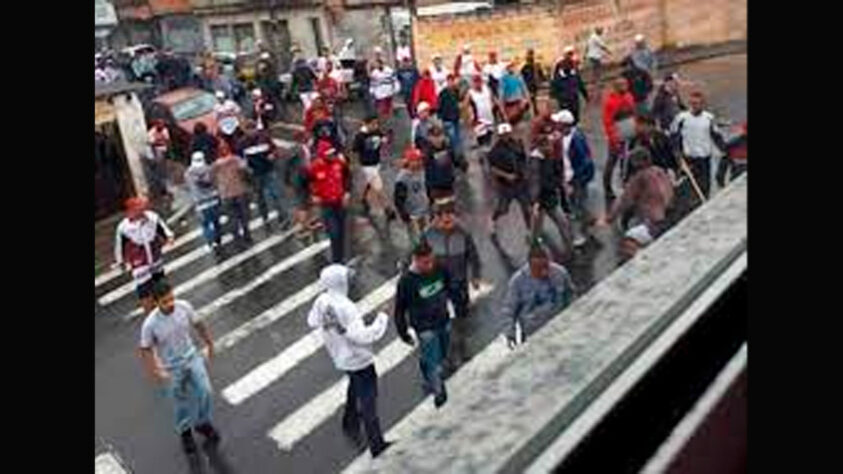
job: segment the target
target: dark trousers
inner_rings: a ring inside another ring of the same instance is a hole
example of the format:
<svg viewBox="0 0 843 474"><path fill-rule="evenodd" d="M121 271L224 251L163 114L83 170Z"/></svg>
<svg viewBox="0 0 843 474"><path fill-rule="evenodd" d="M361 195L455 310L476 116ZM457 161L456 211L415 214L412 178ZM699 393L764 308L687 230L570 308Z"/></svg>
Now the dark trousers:
<svg viewBox="0 0 843 474"><path fill-rule="evenodd" d="M711 176L711 157L689 157L685 159L691 172L699 187L706 199L710 198Z"/></svg>
<svg viewBox="0 0 843 474"><path fill-rule="evenodd" d="M622 144L616 151L609 149L607 162L603 172L603 185L605 197L615 196L612 186L613 175L615 167L622 158L624 146Z"/></svg>
<svg viewBox="0 0 843 474"><path fill-rule="evenodd" d="M322 206L322 217L331 242L332 263L342 263L344 259L345 241L346 209L340 204L327 206Z"/></svg>
<svg viewBox="0 0 843 474"><path fill-rule="evenodd" d="M531 222L529 209L530 207L529 195L524 185L512 185L506 186L498 185L498 199L497 204L492 216L493 221L497 221L502 216L507 214L512 200L516 200L520 208L526 225L529 227Z"/></svg>
<svg viewBox="0 0 843 474"><path fill-rule="evenodd" d="M557 102L560 110L564 110L566 109L570 111L574 117L575 124L579 123L579 97L563 97L559 96L561 97L557 97Z"/></svg>
<svg viewBox="0 0 843 474"><path fill-rule="evenodd" d="M248 200L246 195L225 199L225 205L231 221L232 233L236 238L251 241L249 226L249 215Z"/></svg>
<svg viewBox="0 0 843 474"><path fill-rule="evenodd" d="M370 452L374 455L380 451L385 443L382 434L376 409L377 391L377 376L374 365L372 364L367 367L358 371L348 372L349 382L343 420L343 430L355 437L359 433L361 417L367 437Z"/></svg>
<svg viewBox="0 0 843 474"><path fill-rule="evenodd" d="M732 160L727 157L722 157L719 163L716 175L717 183L721 188L726 186L726 174L729 173L729 182L735 179L745 172L747 168L746 162L737 162Z"/></svg>
<svg viewBox="0 0 843 474"><path fill-rule="evenodd" d="M282 222L288 218L287 212L283 205L277 175L274 170L269 172L254 175L255 188L258 206L260 214L266 223L268 220L268 199L272 200L274 206L278 212L278 221Z"/></svg>

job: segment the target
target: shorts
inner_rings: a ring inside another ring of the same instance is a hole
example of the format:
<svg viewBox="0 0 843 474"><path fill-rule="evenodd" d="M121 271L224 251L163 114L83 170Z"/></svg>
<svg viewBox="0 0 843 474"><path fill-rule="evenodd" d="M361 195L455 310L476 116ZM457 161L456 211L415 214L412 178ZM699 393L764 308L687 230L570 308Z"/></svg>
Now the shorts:
<svg viewBox="0 0 843 474"><path fill-rule="evenodd" d="M138 284L136 287L136 293L139 299L144 299L152 296L153 289L156 283L161 280L165 279L164 270L160 270L152 274L151 278L142 283Z"/></svg>
<svg viewBox="0 0 843 474"><path fill-rule="evenodd" d="M383 188L383 183L381 177L379 173L379 165L372 165L370 166L362 166L361 169L364 179L364 184L372 189L376 191L381 191Z"/></svg>

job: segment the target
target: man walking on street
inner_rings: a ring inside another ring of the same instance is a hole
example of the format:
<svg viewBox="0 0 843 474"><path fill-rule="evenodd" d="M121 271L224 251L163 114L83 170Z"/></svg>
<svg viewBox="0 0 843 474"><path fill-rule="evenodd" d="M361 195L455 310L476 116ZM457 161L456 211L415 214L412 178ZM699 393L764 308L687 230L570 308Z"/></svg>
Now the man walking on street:
<svg viewBox="0 0 843 474"><path fill-rule="evenodd" d="M374 114L367 118L354 140L352 150L356 154L360 164L364 183L364 188L361 198L364 208L368 215L370 208L370 200L374 200L376 207L384 211L388 222L394 220L396 216L395 212L391 207L384 191L384 187L380 172L381 159L388 140L387 136L381 131L378 116Z"/></svg>
<svg viewBox="0 0 843 474"><path fill-rule="evenodd" d="M598 220L598 225L603 226L607 225L628 211L632 211L633 215L625 231L624 239L634 241L637 247L643 247L661 235L669 227L668 211L673 199L673 185L667 173L661 168L653 165L650 154L646 149L637 148L630 153L630 160L637 171L626 184L622 196L614 203L607 216ZM631 254L623 249L629 249L627 244L622 249L623 253L628 253L623 257L631 258Z"/></svg>
<svg viewBox="0 0 843 474"><path fill-rule="evenodd" d="M526 179L527 161L523 146L520 141L513 137L511 124L503 123L498 126L498 138L488 155L490 168L497 190L498 199L492 218L493 224L491 240L499 246L497 227L499 219L508 213L510 205L514 199L518 202L526 228L529 228L531 223L530 212L529 192Z"/></svg>
<svg viewBox="0 0 843 474"><path fill-rule="evenodd" d="M456 76L452 74L448 78L447 87L439 94L437 115L442 122L453 152L459 161L462 156L462 144L460 130L460 105L462 98Z"/></svg>
<svg viewBox="0 0 843 474"><path fill-rule="evenodd" d="M370 453L375 459L392 444L384 441L377 413L377 381L372 344L382 338L387 328L388 316L380 311L373 323L367 326L362 311L347 297L352 271L344 265L333 264L320 271L320 284L326 289L315 301L308 315L308 326L319 329L326 348L336 368L348 375L349 381L342 424L344 434L357 444L361 442L360 431L360 418L365 429Z"/></svg>
<svg viewBox="0 0 843 474"><path fill-rule="evenodd" d="M596 27L594 31L587 41L586 52L585 56L591 71L591 79L599 91L604 59L604 55L612 55L611 51L604 41L602 36L604 31L603 27Z"/></svg>
<svg viewBox="0 0 843 474"><path fill-rule="evenodd" d="M423 156L421 151L414 147L405 150L403 168L397 174L393 196L396 210L406 224L412 245L417 244L427 224L427 220L430 208L430 204L426 186Z"/></svg>
<svg viewBox="0 0 843 474"><path fill-rule="evenodd" d="M506 295L503 302L501 317L506 325L505 335L510 349L514 349L519 342L517 338L517 326L521 326L523 338L522 343L545 323L569 305L573 300L575 288L568 272L563 266L550 261L548 250L539 241L534 241L530 249L527 263L515 273L509 281Z"/></svg>
<svg viewBox="0 0 843 474"><path fill-rule="evenodd" d="M595 168L587 138L575 123L573 115L568 111L562 110L555 115L562 137L562 154L566 171L565 176L569 200L570 210L577 224L573 229L573 247L580 247L586 243L586 230L590 223L591 215L588 209L588 186L595 174Z"/></svg>
<svg viewBox="0 0 843 474"><path fill-rule="evenodd" d="M311 186L311 193L314 204L321 207L323 220L331 242L332 263L342 263L344 259L346 242L346 210L350 200L350 175L347 162L328 141L318 141L316 157L311 163L308 171L308 175Z"/></svg>
<svg viewBox="0 0 843 474"><path fill-rule="evenodd" d="M713 113L704 110L704 98L702 92L696 91L690 94L689 100L690 110L679 113L676 117L671 127L671 132L681 144L681 152L683 157L687 162L691 172L705 198L709 199L711 184L711 162L715 149L725 150L725 144L721 132L715 123Z"/></svg>
<svg viewBox="0 0 843 474"><path fill-rule="evenodd" d="M521 70L521 75L525 84L528 89L533 110L536 110L536 101L538 94L538 88L546 79L542 66L535 61L535 54L533 49L528 49L526 57L526 61Z"/></svg>
<svg viewBox="0 0 843 474"><path fill-rule="evenodd" d="M537 239L542 230L545 214L549 217L555 224L567 252L571 252L573 248L572 241L571 226L566 215L561 210L562 202L566 199L564 186L566 181L564 162L561 156L555 156L551 139L547 136L542 136L538 141L536 147L531 154L531 166L532 170L530 183L532 200L531 212L532 216L531 239Z"/></svg>
<svg viewBox="0 0 843 474"><path fill-rule="evenodd" d="M567 46L563 58L557 63L554 69L551 85L551 94L557 102L560 110L568 110L573 114L575 121L579 121L580 95L588 102L588 94L583 80L573 58L574 52L573 46Z"/></svg>
<svg viewBox="0 0 843 474"><path fill-rule="evenodd" d="M181 439L182 447L192 464L199 462L196 443L191 431L195 430L205 438L202 448L211 453L220 443L220 436L211 422L212 404L212 389L206 367L214 358L214 343L209 330L199 318L191 304L184 300L176 300L170 285L163 281L158 281L153 289L157 308L147 316L142 325L139 348L140 357L147 375L158 384L162 385L173 402L175 410L175 428ZM200 354L191 338L191 328L195 331L205 346Z"/></svg>
<svg viewBox="0 0 843 474"><path fill-rule="evenodd" d="M480 289L481 263L474 239L456 220L456 207L453 199L444 199L434 204L435 217L431 227L425 232L423 238L432 248L437 266L447 270L451 278L451 287L449 291L452 296L455 314L454 329L456 356L460 361L466 361L469 357L466 349L469 308L469 281L475 290ZM456 364L450 364L449 369L453 369Z"/></svg>
<svg viewBox="0 0 843 474"><path fill-rule="evenodd" d="M652 110L652 114L655 118L661 130L665 132L669 131L674 118L682 111L687 109L680 96L678 88L678 77L674 72L666 76L663 83L659 88L653 102Z"/></svg>
<svg viewBox="0 0 843 474"><path fill-rule="evenodd" d="M641 114L636 117L636 136L630 141L629 148L631 150L640 147L646 149L650 154L653 165L660 167L671 175L674 180L679 174L679 167L672 144L669 137L663 132L656 128L656 122L654 117L649 114ZM635 172L634 166L629 165L624 181L627 181Z"/></svg>
<svg viewBox="0 0 843 474"><path fill-rule="evenodd" d="M242 245L251 245L252 241L249 226L249 210L247 186L244 177L248 170L248 165L246 161L235 155L227 143L223 141L220 145L219 150L220 157L212 164L212 169L219 194L222 199L233 226L232 233Z"/></svg>
<svg viewBox="0 0 843 474"><path fill-rule="evenodd" d="M240 144L240 148L252 174L259 211L264 222L266 231L270 231L269 214L267 199L271 199L278 213L278 221L283 229L287 229L291 222L288 212L282 202L282 197L275 163L279 155L279 151L268 133L264 130L256 130L253 120L246 120L246 134Z"/></svg>
<svg viewBox="0 0 843 474"><path fill-rule="evenodd" d="M126 217L117 225L114 250L115 267L130 270L135 283L137 296L145 314L150 312L154 307L154 301L152 295L152 288L155 283L165 278L163 264L162 251L165 244L171 244L173 240L173 233L157 213L148 210L148 201L142 197L134 197L126 201Z"/></svg>
<svg viewBox="0 0 843 474"><path fill-rule="evenodd" d="M398 283L394 315L400 339L411 346L415 343L408 331L407 316L409 316L409 326L413 328L420 345L419 365L424 381L425 391L434 395L434 404L438 409L448 400L443 378L443 361L447 358L450 344L450 332L451 326L447 306L448 299L453 303L455 299L451 293L452 286L450 275L446 269L437 267L432 249L428 243L422 240L413 251L413 262L407 272L403 274Z"/></svg>
<svg viewBox="0 0 843 474"><path fill-rule="evenodd" d="M192 197L196 211L200 218L203 235L209 247L217 254L221 249L221 240L222 232L219 220L220 199L213 180L213 174L211 166L206 163L204 153L200 151L195 151L192 156L191 166L185 172L184 176Z"/></svg>
<svg viewBox="0 0 843 474"><path fill-rule="evenodd" d="M628 90L627 80L619 78L614 81L614 90L608 93L604 100L602 117L604 128L608 141L608 159L603 172L603 184L604 192L607 202L614 200L615 196L612 187L615 166L620 161L625 150L625 139L618 128L618 123L634 118L635 102Z"/></svg>

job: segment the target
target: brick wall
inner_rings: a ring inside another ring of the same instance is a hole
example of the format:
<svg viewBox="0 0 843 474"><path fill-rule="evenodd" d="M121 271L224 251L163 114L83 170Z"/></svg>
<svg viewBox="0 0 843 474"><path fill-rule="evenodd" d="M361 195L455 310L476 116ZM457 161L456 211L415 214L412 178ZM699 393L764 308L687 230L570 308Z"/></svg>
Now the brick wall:
<svg viewBox="0 0 843 474"><path fill-rule="evenodd" d="M617 59L630 51L634 35L641 33L646 36L651 47L658 49L667 44L685 45L716 42L746 37L746 0L587 0L558 7L551 5L525 5L500 8L490 13L476 13L461 15L418 18L415 24L416 49L420 67L428 66L434 53L441 53L446 65L450 65L464 43L471 43L474 56L485 60L489 50L496 50L502 59L515 58L522 62L528 48L535 48L537 59L547 66L561 55L563 48L570 44L576 47L580 55L584 53L585 42L595 26L604 26L604 37Z"/></svg>

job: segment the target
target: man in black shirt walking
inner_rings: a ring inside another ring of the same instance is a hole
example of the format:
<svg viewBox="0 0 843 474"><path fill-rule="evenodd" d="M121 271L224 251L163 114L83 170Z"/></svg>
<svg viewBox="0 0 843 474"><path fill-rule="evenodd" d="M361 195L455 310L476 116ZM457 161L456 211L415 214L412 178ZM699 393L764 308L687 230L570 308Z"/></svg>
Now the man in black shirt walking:
<svg viewBox="0 0 843 474"><path fill-rule="evenodd" d="M450 300L454 304L455 300L449 272L445 269L437 266L433 250L426 241L422 240L416 247L413 253L413 262L409 269L398 282L394 315L398 334L405 343L413 346L414 342L408 331L407 316L409 314L409 324L416 333L420 346L419 365L424 381L425 391L434 395L434 404L438 409L448 400L443 378L443 362L449 352L451 325L446 303Z"/></svg>

